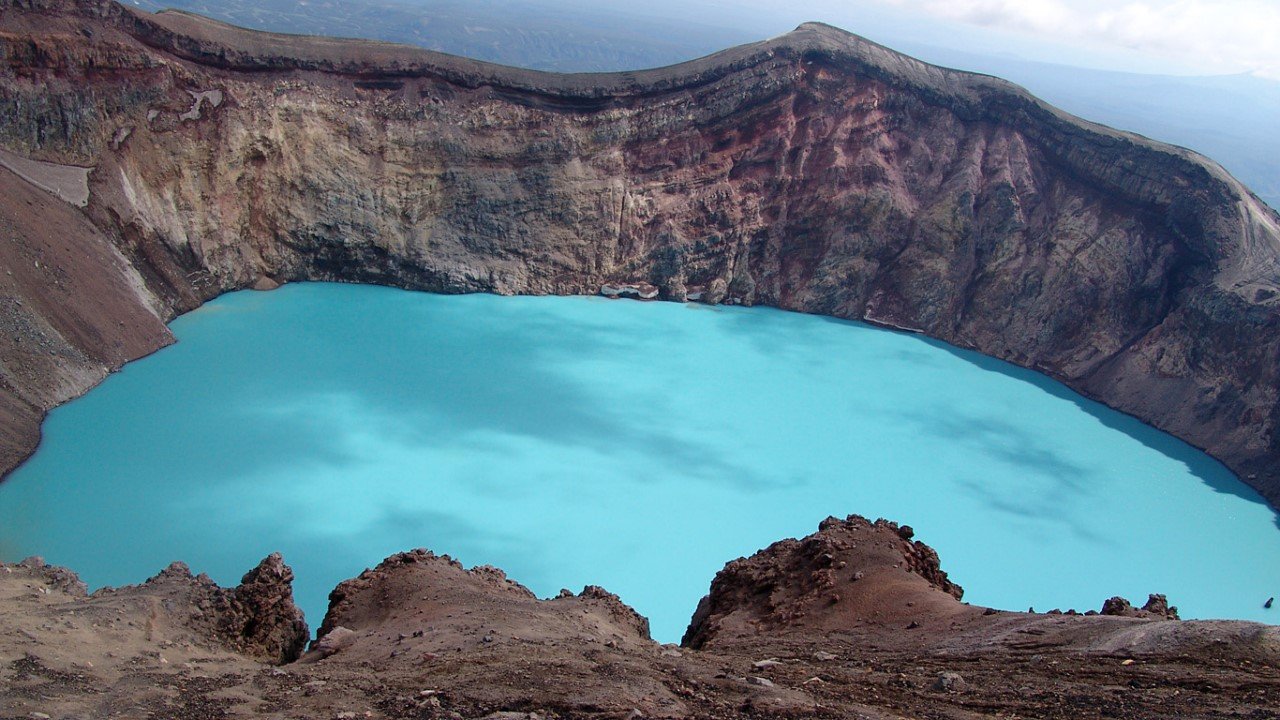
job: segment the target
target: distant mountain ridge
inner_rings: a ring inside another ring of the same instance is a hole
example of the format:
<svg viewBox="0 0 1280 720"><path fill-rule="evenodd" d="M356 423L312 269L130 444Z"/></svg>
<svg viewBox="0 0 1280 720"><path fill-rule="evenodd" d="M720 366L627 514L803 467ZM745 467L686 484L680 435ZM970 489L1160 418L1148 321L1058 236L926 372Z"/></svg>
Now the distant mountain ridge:
<svg viewBox="0 0 1280 720"><path fill-rule="evenodd" d="M753 39L738 31L623 14L605 5L598 10L554 6L519 0L445 0L417 4L403 0L343 0L339 2L301 2L297 0L136 0L124 3L152 12L170 8L192 12L236 25L273 32L361 38L411 44L428 49L507 65L559 72L592 72L629 70L670 65Z"/></svg>

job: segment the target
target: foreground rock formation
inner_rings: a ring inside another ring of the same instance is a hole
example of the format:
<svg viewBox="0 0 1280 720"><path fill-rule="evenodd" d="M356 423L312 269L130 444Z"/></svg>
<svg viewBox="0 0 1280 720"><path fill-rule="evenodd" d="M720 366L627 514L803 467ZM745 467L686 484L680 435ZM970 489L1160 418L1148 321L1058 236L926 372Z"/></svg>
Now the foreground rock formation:
<svg viewBox="0 0 1280 720"><path fill-rule="evenodd" d="M0 0L0 146L22 158L90 168L84 209L77 188L66 188L69 203L0 166L0 428L0 468L10 469L34 448L42 413L98 382L106 373L171 341L163 322L225 291L310 279L382 283L441 292L596 293L603 287L655 286L664 298L763 304L909 328L1043 372L1210 451L1275 504L1280 503L1280 219L1213 162L1186 151L1070 118L1004 81L929 66L830 27L808 24L787 35L670 68L604 75L554 75L515 70L388 44L265 35L172 11L150 16L104 0Z"/></svg>
<svg viewBox="0 0 1280 720"><path fill-rule="evenodd" d="M990 716L1056 718L1267 718L1280 706L1280 629L1255 623L1093 615L998 612L963 604L931 548L910 540L908 528L853 517L823 521L819 532L801 540L787 540L725 566L696 614L684 647L653 643L645 620L602 588L541 600L493 567L466 568L422 550L396 555L335 589L317 642L295 662L302 634L288 589L291 574L276 555L267 559L234 590L221 589L177 563L142 585L86 594L72 572L34 562L0 566L0 717L328 718L438 718L663 717L968 718Z"/></svg>

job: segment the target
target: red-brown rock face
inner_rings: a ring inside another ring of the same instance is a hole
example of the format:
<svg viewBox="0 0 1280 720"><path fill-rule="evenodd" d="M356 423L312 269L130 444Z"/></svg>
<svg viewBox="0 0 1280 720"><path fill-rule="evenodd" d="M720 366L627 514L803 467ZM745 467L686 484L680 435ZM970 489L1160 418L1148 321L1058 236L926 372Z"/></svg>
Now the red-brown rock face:
<svg viewBox="0 0 1280 720"><path fill-rule="evenodd" d="M818 532L800 540L784 539L750 557L730 562L712 581L710 593L700 602L682 644L696 648L711 646L726 636L788 635L843 630L869 623L888 631L932 625L925 631L931 635L961 619L972 620L983 612L958 602L964 593L941 569L937 552L917 540L912 542L910 529L882 519L873 523L854 515L842 520L832 517L822 523Z"/></svg>
<svg viewBox="0 0 1280 720"><path fill-rule="evenodd" d="M806 25L789 35L670 68L623 74L559 76L502 68L398 46L264 35L177 13L145 15L99 0L65 3L0 1L0 145L32 157L91 166L90 198L81 218L95 253L128 259L119 272L96 276L88 264L64 264L65 283L95 281L96 310L73 318L55 316L41 284L16 285L4 330L25 339L47 326L52 360L17 373L4 360L0 404L6 468L31 448L39 414L97 381L105 370L168 341L163 326L132 321L137 314L167 319L225 291L281 281L340 278L445 292L594 293L605 283L652 283L669 299L706 287L704 296L903 326L1036 369L1213 452L1275 503L1280 501L1280 376L1280 219L1219 167L1187 151L1085 123L1054 110L1003 81L930 67L826 26ZM19 224L30 211L6 206L19 248L38 253L53 240ZM128 343L112 340L120 318L132 323Z"/></svg>

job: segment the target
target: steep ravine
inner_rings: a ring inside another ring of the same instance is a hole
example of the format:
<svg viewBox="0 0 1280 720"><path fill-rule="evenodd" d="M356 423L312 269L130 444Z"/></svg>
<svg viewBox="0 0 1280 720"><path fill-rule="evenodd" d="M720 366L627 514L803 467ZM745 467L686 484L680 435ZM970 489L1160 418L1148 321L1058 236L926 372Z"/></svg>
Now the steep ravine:
<svg viewBox="0 0 1280 720"><path fill-rule="evenodd" d="M227 290L312 279L381 283L440 292L595 293L604 282L653 282L672 300L700 288L712 299L774 306L909 328L1041 371L1213 453L1276 506L1280 504L1280 228L1280 219L1214 163L1195 154L1071 118L1001 80L931 67L830 27L809 24L781 37L670 68L604 75L555 75L505 68L395 45L262 34L179 13L143 14L104 0L0 0L0 146L26 157L93 168L83 211L0 169L4 277L0 277L0 467L11 469L34 448L43 412L97 383L107 372L172 340L162 323Z"/></svg>

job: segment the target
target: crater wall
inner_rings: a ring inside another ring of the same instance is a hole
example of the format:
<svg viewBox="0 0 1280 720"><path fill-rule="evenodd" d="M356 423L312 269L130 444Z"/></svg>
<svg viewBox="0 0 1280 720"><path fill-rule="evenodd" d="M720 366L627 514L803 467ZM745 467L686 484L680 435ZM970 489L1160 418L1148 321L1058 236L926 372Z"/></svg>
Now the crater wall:
<svg viewBox="0 0 1280 720"><path fill-rule="evenodd" d="M81 210L1 170L0 233L8 231L0 313L0 467L11 469L33 450L44 411L90 388L108 372L171 341L164 322L226 291L303 280L370 282L438 292L595 293L606 283L649 283L673 301L701 291L703 299L770 306L907 328L1036 370L1201 447L1223 461L1276 506L1280 501L1280 377L1280 218L1217 165L1194 153L1069 117L1003 80L932 67L834 28L810 23L787 35L673 67L629 73L558 75L506 68L396 45L257 33L175 11L149 15L103 0L0 0L0 146L27 158L90 169L88 205Z"/></svg>

